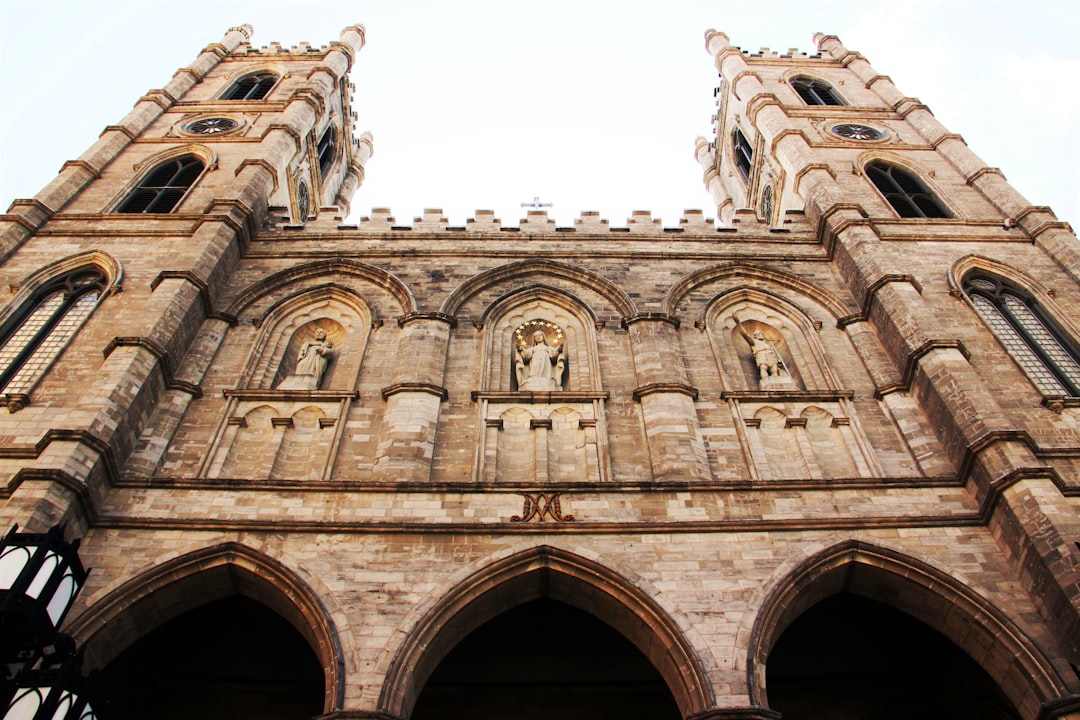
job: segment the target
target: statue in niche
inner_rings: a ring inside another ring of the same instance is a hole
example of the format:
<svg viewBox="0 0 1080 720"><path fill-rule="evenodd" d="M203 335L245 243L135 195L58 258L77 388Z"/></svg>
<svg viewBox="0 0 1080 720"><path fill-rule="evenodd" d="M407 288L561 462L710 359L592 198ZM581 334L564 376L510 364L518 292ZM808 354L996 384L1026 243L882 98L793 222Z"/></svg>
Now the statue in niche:
<svg viewBox="0 0 1080 720"><path fill-rule="evenodd" d="M774 345L760 328L755 329L747 334L744 324L736 319L738 331L748 345L758 372L759 379L762 389L775 389L781 387L788 387L794 382L782 357Z"/></svg>
<svg viewBox="0 0 1080 720"><path fill-rule="evenodd" d="M529 321L516 328L514 335L516 342L514 350L515 360L515 374L518 390L527 391L555 391L562 390L565 361L562 344L563 336L562 329L553 323L542 321ZM553 337L549 339L549 331Z"/></svg>
<svg viewBox="0 0 1080 720"><path fill-rule="evenodd" d="M332 354L333 344L327 337L326 331L319 327L315 332L314 338L303 343L299 352L294 371L280 384L279 389L311 390L317 390L327 367Z"/></svg>

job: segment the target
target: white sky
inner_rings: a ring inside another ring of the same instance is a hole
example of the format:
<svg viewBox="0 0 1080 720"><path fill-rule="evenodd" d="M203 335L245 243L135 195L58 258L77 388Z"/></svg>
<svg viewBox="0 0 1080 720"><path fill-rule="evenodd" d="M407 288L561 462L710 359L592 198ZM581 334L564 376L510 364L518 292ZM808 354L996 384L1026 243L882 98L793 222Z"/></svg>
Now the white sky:
<svg viewBox="0 0 1080 720"><path fill-rule="evenodd" d="M706 29L722 30L741 48L814 51L813 32L835 33L848 48L859 51L906 94L920 98L952 132L960 133L986 164L997 167L1032 204L1049 206L1080 229L1080 2L1025 0L848 2L731 0L650 2L425 0L323 1L104 1L0 0L0 207L38 192L67 160L79 157L107 125L117 123L145 91L161 86L234 25L254 25L253 44L328 43L353 22L366 25L368 42L353 70L358 129L373 131L375 152L353 204L353 217L388 206L402 224L434 206L461 225L477 208L492 209L508 225L525 215L520 203L539 195L560 224L569 224L584 210L595 210L620 226L633 210L649 210L672 226L687 207L715 214L692 152L696 135L709 136L716 72L703 44Z"/></svg>

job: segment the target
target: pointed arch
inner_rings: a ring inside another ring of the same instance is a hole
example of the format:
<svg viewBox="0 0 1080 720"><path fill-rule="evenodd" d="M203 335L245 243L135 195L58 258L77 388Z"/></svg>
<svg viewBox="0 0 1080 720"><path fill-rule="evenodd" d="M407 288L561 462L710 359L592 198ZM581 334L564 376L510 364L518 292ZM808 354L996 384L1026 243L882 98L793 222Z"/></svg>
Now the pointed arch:
<svg viewBox="0 0 1080 720"><path fill-rule="evenodd" d="M279 561L259 551L239 543L230 542L198 550L164 562L117 587L80 614L67 628L85 651L87 669L101 668L141 637L181 614L216 600L235 595L248 597L268 607L286 620L305 638L323 668L325 692L324 712L341 708L345 689L344 654L335 624L319 597L302 578Z"/></svg>
<svg viewBox="0 0 1080 720"><path fill-rule="evenodd" d="M768 588L749 637L747 669L751 703L767 707L766 665L769 654L787 626L815 603L842 591L860 595L905 612L946 637L975 660L999 686L1025 718L1037 716L1040 705L1067 692L1065 683L1032 640L993 604L951 576L911 556L860 540L845 540L804 560Z"/></svg>
<svg viewBox="0 0 1080 720"><path fill-rule="evenodd" d="M561 279L587 287L607 299L622 317L631 317L637 314L636 304L626 293L607 278L579 267L546 259L532 259L512 263L485 271L467 280L452 291L442 304L440 312L449 315L455 315L463 305L478 293L499 284L505 284L530 276Z"/></svg>
<svg viewBox="0 0 1080 720"><path fill-rule="evenodd" d="M238 316L263 297L291 285L315 278L326 280L334 275L365 280L385 291L394 299L403 315L418 311L416 301L409 287L393 274L370 264L344 258L338 258L300 264L272 274L249 286L236 296L225 312Z"/></svg>
<svg viewBox="0 0 1080 720"><path fill-rule="evenodd" d="M904 156L883 150L872 150L861 154L854 163L861 174L869 180L889 207L901 218L923 218L950 219L958 216L944 199L946 195L939 191L923 169Z"/></svg>
<svg viewBox="0 0 1080 720"><path fill-rule="evenodd" d="M763 282L787 288L814 300L823 306L838 319L859 311L853 300L849 303L842 300L829 291L818 285L790 272L741 262L731 262L704 267L686 275L673 284L665 294L662 303L662 312L676 316L679 306L689 294L703 285L736 277ZM703 316L698 319L704 320Z"/></svg>
<svg viewBox="0 0 1080 720"><path fill-rule="evenodd" d="M459 640L500 613L528 601L545 596L583 610L612 626L642 651L664 679L685 718L712 706L712 691L701 663L681 628L654 598L603 564L560 548L542 545L496 560L460 581L451 592L426 609L408 631L408 635L391 660L378 703L379 710L395 717L407 717L432 671Z"/></svg>

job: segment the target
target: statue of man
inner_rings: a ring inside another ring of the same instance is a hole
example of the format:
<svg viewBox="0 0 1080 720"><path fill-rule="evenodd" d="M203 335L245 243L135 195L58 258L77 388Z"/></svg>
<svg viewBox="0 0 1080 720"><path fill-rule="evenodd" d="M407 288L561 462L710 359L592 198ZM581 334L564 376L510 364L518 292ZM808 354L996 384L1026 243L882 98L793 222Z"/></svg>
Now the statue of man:
<svg viewBox="0 0 1080 720"><path fill-rule="evenodd" d="M313 339L306 342L300 348L294 372L281 383L279 389L317 390L332 353L333 343L327 339L325 330L318 328Z"/></svg>
<svg viewBox="0 0 1080 720"><path fill-rule="evenodd" d="M545 332L536 329L532 335L532 345L516 349L515 370L519 390L561 390L564 366L564 360L561 347L548 346Z"/></svg>
<svg viewBox="0 0 1080 720"><path fill-rule="evenodd" d="M764 334L760 329L755 330L750 337L740 327L740 332L749 345L759 372L759 379L765 380L771 377L779 377L787 375L783 362L775 348L766 338Z"/></svg>

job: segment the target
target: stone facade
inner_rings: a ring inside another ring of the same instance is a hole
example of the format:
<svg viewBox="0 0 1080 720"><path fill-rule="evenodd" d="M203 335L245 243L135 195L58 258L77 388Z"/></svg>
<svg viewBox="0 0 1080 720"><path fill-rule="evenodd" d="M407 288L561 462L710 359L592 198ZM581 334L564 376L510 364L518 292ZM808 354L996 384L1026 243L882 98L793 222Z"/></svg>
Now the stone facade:
<svg viewBox="0 0 1080 720"><path fill-rule="evenodd" d="M232 30L125 117L33 199L17 201L0 221L1 274L12 292L0 319L9 338L52 282L92 268L102 289L94 307L25 386L8 385L0 425L1 521L37 531L63 521L92 573L66 626L99 668L155 628L213 599L242 594L272 608L303 635L324 671L325 717L409 718L429 675L462 636L528 599L550 598L597 616L636 645L662 677L683 718L774 718L766 688L769 653L786 629L813 604L843 590L901 610L937 631L976 661L1022 718L1080 718L1080 399L1047 388L1020 346L995 333L965 285L980 273L1015 286L1054 328L1068 364L1080 340L1080 246L1068 225L1022 198L920 105L832 36L816 36L820 55L747 54L713 31L705 39L722 77L715 136L695 146L720 222L690 211L672 228L640 212L618 227L590 212L563 228L537 210L512 227L484 211L455 228L435 209L407 223L378 208L354 225L342 224L373 142L351 130L348 72L365 39L354 26L328 47L252 48L247 27ZM168 214L115 212L155 167L182 157L197 157L205 169ZM905 169L945 207L949 218L903 217L868 177L873 162ZM549 349L551 378L535 383L516 373L538 327ZM262 100L222 100L229 85L257 70L279 77ZM835 88L845 105L807 105L792 86L802 76ZM326 358L307 386L287 381L317 337ZM833 131L841 124L870 126L877 138L846 137ZM206 135L193 122L219 117L231 122ZM749 150L733 149L736 127Z"/></svg>

